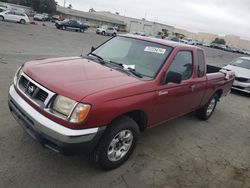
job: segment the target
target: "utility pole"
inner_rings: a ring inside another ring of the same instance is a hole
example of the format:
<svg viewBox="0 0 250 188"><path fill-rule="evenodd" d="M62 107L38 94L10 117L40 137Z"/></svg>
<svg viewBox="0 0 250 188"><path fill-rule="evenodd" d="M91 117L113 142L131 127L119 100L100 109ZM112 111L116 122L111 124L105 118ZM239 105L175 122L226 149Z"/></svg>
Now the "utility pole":
<svg viewBox="0 0 250 188"><path fill-rule="evenodd" d="M64 0L64 7L65 9L66 1L66 0Z"/></svg>

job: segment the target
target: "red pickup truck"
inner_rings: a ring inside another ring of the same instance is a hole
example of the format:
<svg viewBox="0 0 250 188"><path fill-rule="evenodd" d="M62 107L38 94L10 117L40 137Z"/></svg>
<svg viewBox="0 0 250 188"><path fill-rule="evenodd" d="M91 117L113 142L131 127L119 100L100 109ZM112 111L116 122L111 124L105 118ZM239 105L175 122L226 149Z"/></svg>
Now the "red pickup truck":
<svg viewBox="0 0 250 188"><path fill-rule="evenodd" d="M29 135L40 142L45 147L57 152L67 153L88 151L92 154L94 161L104 169L113 169L125 162L134 150L137 142L139 133L169 120L197 110L198 116L205 121L212 115L218 100L229 93L234 80L234 75L220 72L218 67L206 66L204 51L200 48L170 41L139 36L125 35L115 37L96 48L92 48L90 53L86 56L37 60L24 63L18 70L14 78L14 82L9 89L9 108L15 118Z"/></svg>

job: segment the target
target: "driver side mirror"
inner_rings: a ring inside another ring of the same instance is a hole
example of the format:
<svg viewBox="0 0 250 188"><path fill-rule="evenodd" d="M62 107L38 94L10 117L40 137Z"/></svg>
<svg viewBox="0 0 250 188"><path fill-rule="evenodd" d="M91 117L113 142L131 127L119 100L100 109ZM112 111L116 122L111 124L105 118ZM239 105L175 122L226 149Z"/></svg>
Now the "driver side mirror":
<svg viewBox="0 0 250 188"><path fill-rule="evenodd" d="M180 84L182 80L182 75L179 73L171 71L169 71L169 73L168 71L164 77L163 82L164 84L169 83L173 83Z"/></svg>
<svg viewBox="0 0 250 188"><path fill-rule="evenodd" d="M96 48L92 46L91 48L91 52L95 51Z"/></svg>

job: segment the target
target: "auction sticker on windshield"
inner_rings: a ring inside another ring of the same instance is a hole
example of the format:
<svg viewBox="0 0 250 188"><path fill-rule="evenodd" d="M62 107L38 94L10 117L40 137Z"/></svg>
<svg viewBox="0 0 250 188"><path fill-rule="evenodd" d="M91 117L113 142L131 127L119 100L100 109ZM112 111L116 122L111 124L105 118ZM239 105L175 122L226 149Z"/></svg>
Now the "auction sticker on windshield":
<svg viewBox="0 0 250 188"><path fill-rule="evenodd" d="M144 51L149 52L161 54L164 54L166 51L166 49L154 47L146 46L144 50Z"/></svg>

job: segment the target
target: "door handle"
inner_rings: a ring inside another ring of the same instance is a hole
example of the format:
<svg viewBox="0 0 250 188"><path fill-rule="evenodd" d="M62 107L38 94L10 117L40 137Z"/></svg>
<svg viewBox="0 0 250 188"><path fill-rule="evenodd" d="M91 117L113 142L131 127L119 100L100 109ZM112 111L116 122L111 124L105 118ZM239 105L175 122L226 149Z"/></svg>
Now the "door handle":
<svg viewBox="0 0 250 188"><path fill-rule="evenodd" d="M162 90L164 91L159 91L158 94L160 96L169 94L168 93L168 91L166 90Z"/></svg>

